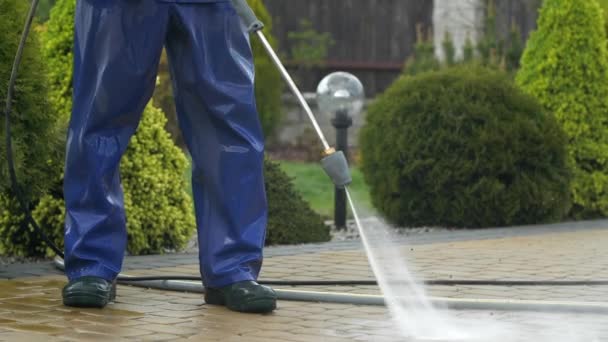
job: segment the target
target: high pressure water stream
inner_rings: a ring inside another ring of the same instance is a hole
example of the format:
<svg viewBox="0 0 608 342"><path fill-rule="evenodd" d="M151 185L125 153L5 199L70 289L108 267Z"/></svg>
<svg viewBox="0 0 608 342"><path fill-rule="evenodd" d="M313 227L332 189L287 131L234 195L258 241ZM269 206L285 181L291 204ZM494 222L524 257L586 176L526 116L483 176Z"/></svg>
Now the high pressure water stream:
<svg viewBox="0 0 608 342"><path fill-rule="evenodd" d="M390 232L386 225L371 227L362 225L358 211L347 185L344 186L348 202L368 260L383 296L383 300L389 310L398 334L405 339L415 341L461 341L508 342L521 340L517 334L518 327L510 326L489 320L473 320L457 319L449 315L444 303L443 307L439 307L428 297L422 284L418 283L409 271L405 257L393 243ZM255 31L262 44L308 116L325 150L323 155L327 156L336 152L329 145L309 105L267 40L260 28ZM537 323L547 335L526 336L524 341L581 341L596 341L588 332L575 332L568 339L562 340L563 336L551 334L551 326L545 322ZM525 308L528 306L524 303L513 307ZM510 304L496 302L497 306Z"/></svg>

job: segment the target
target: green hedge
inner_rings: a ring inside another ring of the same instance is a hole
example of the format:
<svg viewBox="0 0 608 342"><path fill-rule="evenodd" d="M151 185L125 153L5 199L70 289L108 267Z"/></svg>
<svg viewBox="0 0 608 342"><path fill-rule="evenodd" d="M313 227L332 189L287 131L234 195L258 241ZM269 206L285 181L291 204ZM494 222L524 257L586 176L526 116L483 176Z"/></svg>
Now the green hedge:
<svg viewBox="0 0 608 342"><path fill-rule="evenodd" d="M569 170L566 163L565 136L553 116L546 114L535 100L517 89L506 74L474 66L461 66L399 79L370 107L367 118L368 122L361 134L362 169L369 185L374 206L391 221L401 226L485 227L525 224L560 220L569 208Z"/></svg>
<svg viewBox="0 0 608 342"><path fill-rule="evenodd" d="M47 93L47 85L44 76L45 65L39 57L40 53L39 37L34 29L30 34L24 53L15 88L11 117L12 128L13 148L16 170L24 194L28 195L29 200L35 200L49 189L54 181L59 175L58 165L62 160L62 145L56 119L52 111L48 110ZM4 129L4 109L6 104L7 88L14 60L28 8L28 2L16 0L0 0L0 105L2 112L2 129L0 129L0 193L9 193L10 185L7 164L7 158L5 141L6 133Z"/></svg>
<svg viewBox="0 0 608 342"><path fill-rule="evenodd" d="M50 18L42 30L42 37L43 47L42 52L47 69L47 77L49 85L49 101L54 111L63 121L66 127L71 114L72 106L73 50L73 44L75 5L75 0L58 0L50 11Z"/></svg>
<svg viewBox="0 0 608 342"><path fill-rule="evenodd" d="M52 111L48 110L46 81L44 77L45 64L39 59L40 47L38 34L34 29L30 34L24 53L15 89L13 106L11 114L13 149L17 176L23 193L29 206L34 207L39 197L45 195L60 176L63 148L62 135L57 124L57 120ZM38 235L29 227L24 222L21 210L13 196L8 174L5 136L4 126L0 132L0 253L22 256L26 255L38 245ZM16 51L29 5L27 1L15 0L0 0L0 106L4 111L7 87ZM2 113L2 124L4 124L4 117Z"/></svg>
<svg viewBox="0 0 608 342"><path fill-rule="evenodd" d="M571 188L573 206L570 215L575 218L586 218L605 217L608 213L608 57L606 45L606 35L602 11L596 0L581 1L573 0L545 0L540 11L538 29L530 37L522 61L522 65L516 79L523 90L537 98L546 109L553 112L567 135L568 139L568 159L573 168L574 177Z"/></svg>
<svg viewBox="0 0 608 342"><path fill-rule="evenodd" d="M303 200L301 196L295 189L291 180L287 174L282 171L277 163L267 160L264 167L266 180L265 185L267 194L269 209L268 227L266 238L266 244L272 245L277 244L288 244L307 243L328 241L330 239L329 228L324 224L320 215L313 211L308 203Z"/></svg>

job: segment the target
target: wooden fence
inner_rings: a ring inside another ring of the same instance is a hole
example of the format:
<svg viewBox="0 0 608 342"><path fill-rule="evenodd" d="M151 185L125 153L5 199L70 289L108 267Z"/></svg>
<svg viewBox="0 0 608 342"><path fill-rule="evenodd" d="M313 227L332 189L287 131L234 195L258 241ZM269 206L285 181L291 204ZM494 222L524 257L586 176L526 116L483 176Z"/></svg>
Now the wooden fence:
<svg viewBox="0 0 608 342"><path fill-rule="evenodd" d="M335 43L329 50L328 60L324 67L304 71L290 66L304 91L314 91L317 84L324 75L332 71L339 70L347 71L359 76L366 87L367 94L371 96L385 89L399 73L407 57L411 54L416 38L416 24L429 28L432 24L432 0L266 0L266 5L273 18L273 31L279 42L279 48L284 56L288 57L291 47L287 32L299 30L299 22L303 19L309 20L316 31L329 33Z"/></svg>
<svg viewBox="0 0 608 342"><path fill-rule="evenodd" d="M280 54L284 56L290 70L295 76L304 91L314 91L321 78L329 72L340 70L351 72L359 77L365 85L368 97L384 90L399 75L404 63L412 53L416 39L416 28L418 24L424 30L432 30L433 22L433 0L263 0L273 18L273 33L278 38ZM303 19L310 21L316 31L329 33L335 43L329 50L327 63L322 67L317 67L310 70L303 70L296 65L288 63L292 46L287 33L300 30L299 23ZM497 9L497 27L500 35L507 37L512 23L516 24L520 29L524 40L534 28L538 10L541 0L495 0Z"/></svg>

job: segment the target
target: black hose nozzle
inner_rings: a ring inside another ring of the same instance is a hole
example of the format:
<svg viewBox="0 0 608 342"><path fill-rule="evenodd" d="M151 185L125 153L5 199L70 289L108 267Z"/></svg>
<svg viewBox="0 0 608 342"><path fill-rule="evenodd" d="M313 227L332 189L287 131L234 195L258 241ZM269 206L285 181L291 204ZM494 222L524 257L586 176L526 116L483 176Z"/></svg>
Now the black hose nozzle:
<svg viewBox="0 0 608 342"><path fill-rule="evenodd" d="M260 30L264 28L264 24L258 19L254 12L248 4L246 0L230 0L234 8L243 21L247 28L248 32L252 33Z"/></svg>

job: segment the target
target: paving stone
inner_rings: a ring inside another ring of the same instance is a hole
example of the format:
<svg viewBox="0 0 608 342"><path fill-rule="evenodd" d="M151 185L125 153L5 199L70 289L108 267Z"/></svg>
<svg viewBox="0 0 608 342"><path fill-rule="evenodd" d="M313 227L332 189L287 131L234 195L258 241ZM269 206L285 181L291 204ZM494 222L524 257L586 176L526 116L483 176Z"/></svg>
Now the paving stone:
<svg viewBox="0 0 608 342"><path fill-rule="evenodd" d="M65 282L63 276L53 274L42 277L28 277L0 281L0 341L28 341L39 337L45 341L107 340L107 334L117 340L140 341L176 340L241 341L402 341L393 326L386 308L325 303L280 302L278 311L270 315L250 315L234 313L218 306L204 305L201 294L187 294L120 286L117 302L103 310L66 308L61 305L60 292ZM604 251L608 243L608 230L598 229L608 227L608 221L591 223L540 227L536 232L533 227L502 229L491 232L480 231L457 233L452 237L435 233L430 237L407 238L411 245L397 244L408 259L419 279L457 278L470 279L608 279L608 254ZM262 274L263 278L288 279L373 279L373 274L357 241L338 244L270 248ZM459 298L509 298L535 300L572 300L608 303L608 287L555 287L433 286L428 289L429 295ZM582 331L593 331L601 340L608 339L608 318L602 315L456 311L451 315L473 321L490 318L517 325L521 336L532 336L547 327L545 322L568 322L550 328L564 334ZM197 257L185 255L169 255L166 260L159 256L131 258L132 274L198 274ZM378 286L306 286L298 289L366 294L379 294Z"/></svg>

